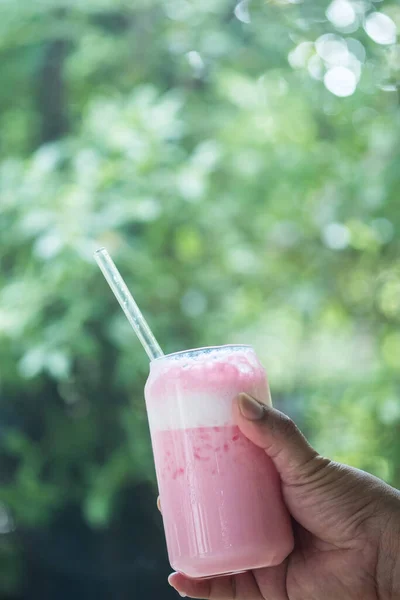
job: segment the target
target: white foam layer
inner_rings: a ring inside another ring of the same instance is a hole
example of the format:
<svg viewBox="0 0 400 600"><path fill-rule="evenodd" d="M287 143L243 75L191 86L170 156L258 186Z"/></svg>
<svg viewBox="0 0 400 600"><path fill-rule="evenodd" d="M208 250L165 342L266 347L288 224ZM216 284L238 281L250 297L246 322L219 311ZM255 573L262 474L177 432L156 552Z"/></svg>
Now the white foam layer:
<svg viewBox="0 0 400 600"><path fill-rule="evenodd" d="M147 410L151 431L185 429L190 428L224 426L233 424L232 406L234 398L241 392L246 392L267 403L271 403L267 385L253 385L249 389L234 388L230 386L213 394L181 392L173 396L164 397L162 403L147 402Z"/></svg>
<svg viewBox="0 0 400 600"><path fill-rule="evenodd" d="M228 398L224 395L207 395L199 393L190 395L165 398L162 406L154 407L148 407L148 413L150 426L152 431L174 429L183 429L199 427L222 426L227 425L232 423L232 403L233 397Z"/></svg>

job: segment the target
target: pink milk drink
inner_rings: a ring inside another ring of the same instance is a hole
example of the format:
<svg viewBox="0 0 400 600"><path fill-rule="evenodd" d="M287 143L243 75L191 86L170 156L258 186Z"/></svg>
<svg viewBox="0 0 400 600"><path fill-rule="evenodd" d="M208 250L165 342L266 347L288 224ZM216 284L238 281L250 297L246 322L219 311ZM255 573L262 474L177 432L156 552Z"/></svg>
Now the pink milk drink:
<svg viewBox="0 0 400 600"><path fill-rule="evenodd" d="M233 399L239 392L245 392L270 405L270 396L265 372L251 346L231 345L178 352L155 359L150 364L150 373L145 390L145 394L170 564L175 570L193 578L202 578L239 572L280 564L294 547L290 519L282 498L279 478L273 464L264 451L251 443L240 431L233 419L232 410Z"/></svg>

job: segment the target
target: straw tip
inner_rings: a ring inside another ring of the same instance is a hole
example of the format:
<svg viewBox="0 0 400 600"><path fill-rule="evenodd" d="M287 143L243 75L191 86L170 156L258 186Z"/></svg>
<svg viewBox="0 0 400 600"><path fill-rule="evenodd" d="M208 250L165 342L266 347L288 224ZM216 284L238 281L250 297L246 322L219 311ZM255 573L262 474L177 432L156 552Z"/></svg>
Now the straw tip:
<svg viewBox="0 0 400 600"><path fill-rule="evenodd" d="M106 252L106 251L105 247L100 247L102 248L98 248L94 253L94 257L95 256L99 254L103 254L102 253Z"/></svg>

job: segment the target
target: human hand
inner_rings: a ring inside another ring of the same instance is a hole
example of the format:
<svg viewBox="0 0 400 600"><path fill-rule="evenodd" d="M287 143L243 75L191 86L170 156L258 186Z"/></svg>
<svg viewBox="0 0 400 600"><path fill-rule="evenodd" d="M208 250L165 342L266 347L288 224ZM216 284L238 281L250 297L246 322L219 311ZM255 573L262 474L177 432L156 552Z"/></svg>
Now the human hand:
<svg viewBox="0 0 400 600"><path fill-rule="evenodd" d="M400 600L400 493L372 475L322 457L311 447L292 421L282 413L264 405L242 393L234 403L236 421L241 430L253 443L262 448L273 461L281 479L284 500L293 518L296 548L280 566L259 569L241 574L204 580L189 579L180 573L173 573L169 579L170 584L183 596L216 600Z"/></svg>

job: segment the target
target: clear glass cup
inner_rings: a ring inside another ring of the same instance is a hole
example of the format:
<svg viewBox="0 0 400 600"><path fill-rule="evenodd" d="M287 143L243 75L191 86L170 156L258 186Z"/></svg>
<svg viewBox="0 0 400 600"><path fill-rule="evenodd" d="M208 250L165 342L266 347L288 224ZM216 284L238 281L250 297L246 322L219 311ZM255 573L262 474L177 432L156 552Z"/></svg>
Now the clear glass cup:
<svg viewBox="0 0 400 600"><path fill-rule="evenodd" d="M202 578L228 574L280 564L294 547L290 518L282 499L280 481L272 462L263 450L252 444L240 431L233 419L232 408L234 397L241 392L246 392L267 404L271 403L266 374L251 346L232 345L184 351L164 356L151 362L145 393L165 531L170 562L173 569L193 578Z"/></svg>

